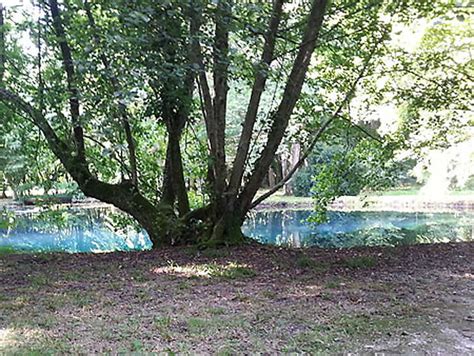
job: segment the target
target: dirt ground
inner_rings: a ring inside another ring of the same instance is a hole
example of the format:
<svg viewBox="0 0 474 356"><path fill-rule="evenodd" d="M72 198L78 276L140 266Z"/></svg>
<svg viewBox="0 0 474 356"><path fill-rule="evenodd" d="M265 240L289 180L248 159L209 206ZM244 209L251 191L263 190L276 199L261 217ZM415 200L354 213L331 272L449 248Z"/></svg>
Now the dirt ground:
<svg viewBox="0 0 474 356"><path fill-rule="evenodd" d="M291 352L319 354L345 353L358 354L430 354L451 355L474 354L474 243L460 243L385 248L369 248L338 250L307 249L299 250L253 245L223 250L198 250L194 248L164 249L150 252L94 254L0 255L0 354L131 353L138 354L152 352L216 354L266 353L270 354Z"/></svg>

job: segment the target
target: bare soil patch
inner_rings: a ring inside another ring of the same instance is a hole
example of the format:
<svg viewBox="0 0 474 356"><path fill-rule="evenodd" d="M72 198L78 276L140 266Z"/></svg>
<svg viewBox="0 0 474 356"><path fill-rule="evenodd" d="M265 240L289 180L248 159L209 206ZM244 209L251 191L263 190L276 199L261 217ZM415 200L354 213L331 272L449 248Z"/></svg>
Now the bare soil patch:
<svg viewBox="0 0 474 356"><path fill-rule="evenodd" d="M318 354L339 353L474 354L474 243L458 243L387 248L368 248L337 250L308 249L304 250L286 249L252 244L226 250L199 251L191 247L132 253L88 254L0 255L0 354L33 354L125 352L168 352L217 354L306 352Z"/></svg>

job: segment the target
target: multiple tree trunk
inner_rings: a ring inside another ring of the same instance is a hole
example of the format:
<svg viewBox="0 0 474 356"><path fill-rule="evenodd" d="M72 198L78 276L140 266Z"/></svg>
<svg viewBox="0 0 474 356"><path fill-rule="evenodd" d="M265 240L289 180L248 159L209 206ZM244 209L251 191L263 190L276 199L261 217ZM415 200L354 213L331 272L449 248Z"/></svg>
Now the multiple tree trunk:
<svg viewBox="0 0 474 356"><path fill-rule="evenodd" d="M275 56L275 46L283 11L283 0L274 0L260 62L255 71L254 81L235 158L231 167L227 166L225 141L226 109L228 88L229 44L232 16L231 1L218 0L214 14L214 38L212 58L212 86L208 83L199 36L202 21L200 10L196 7L189 16L190 34L189 59L198 73L189 73L182 87L186 101L192 96L196 85L202 99L204 118L208 137L209 155L208 179L210 190L210 205L190 212L181 156L180 139L189 115L189 108L170 99L166 108L166 93L161 93L163 103L162 114L167 127L168 139L162 194L160 204L153 204L140 193L139 179L132 128L126 106L117 102L117 112L121 120L129 151L130 179L118 184L109 184L98 179L89 171L84 140L84 130L81 124L80 100L72 52L68 42L57 0L49 0L50 16L57 39L66 76L73 141L72 145L60 138L41 112L16 94L4 88L0 88L0 100L8 102L29 116L43 133L51 149L86 195L114 205L133 216L148 232L155 246L185 242L191 240L215 244L229 244L242 242L244 238L240 229L247 212L255 203L254 198L270 168L302 89L303 84L320 32L328 0L313 0L310 9L301 41L277 111L272 116L272 123L265 146L247 181L243 182L243 177L261 98L268 75L268 70ZM120 88L119 80L111 74L110 63L101 49L101 45L90 6L86 0L84 5L91 30L95 34L93 40L103 65L108 70L113 90L117 92ZM201 221L202 229L196 234L189 226L196 221Z"/></svg>

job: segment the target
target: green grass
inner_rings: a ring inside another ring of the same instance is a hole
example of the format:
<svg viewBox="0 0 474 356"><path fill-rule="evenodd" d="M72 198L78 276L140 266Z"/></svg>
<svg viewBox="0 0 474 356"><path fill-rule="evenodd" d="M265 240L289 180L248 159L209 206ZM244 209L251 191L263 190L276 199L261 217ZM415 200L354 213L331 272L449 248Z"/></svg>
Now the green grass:
<svg viewBox="0 0 474 356"><path fill-rule="evenodd" d="M310 326L308 330L302 332L295 336L285 350L286 352L307 353L318 355L322 355L331 354L342 350L345 340L372 339L376 339L381 338L384 334L393 333L406 326L407 320L404 318L398 318L390 316L375 316L364 314L358 314L354 315L342 315L334 318L328 322L324 323L317 323Z"/></svg>
<svg viewBox="0 0 474 356"><path fill-rule="evenodd" d="M220 258L228 256L229 253L228 250L224 249L210 248L208 248L202 251L202 255L209 258Z"/></svg>
<svg viewBox="0 0 474 356"><path fill-rule="evenodd" d="M371 268L375 266L376 264L376 259L372 256L358 256L349 258L343 260L342 264L347 267L357 269L367 268Z"/></svg>
<svg viewBox="0 0 474 356"><path fill-rule="evenodd" d="M299 204L305 207L311 206L313 202L311 197L304 197L288 196L279 191L265 200L266 203L273 204L271 203L278 204L285 203L291 205L297 205ZM382 191L365 192L360 194L362 196L366 195L370 197L383 196L415 196L419 195L420 187L406 187L408 188L389 189ZM465 190L453 190L448 192L448 195L453 196L474 196L474 190L463 189ZM259 192L259 195L263 194L265 191L263 190Z"/></svg>
<svg viewBox="0 0 474 356"><path fill-rule="evenodd" d="M0 256L2 255L6 255L16 253L20 252L16 250L13 247L9 246L0 246Z"/></svg>
<svg viewBox="0 0 474 356"><path fill-rule="evenodd" d="M301 268L306 268L313 267L316 265L316 261L310 257L306 256L307 255L303 255L299 257L298 258L296 261L296 265Z"/></svg>
<svg viewBox="0 0 474 356"><path fill-rule="evenodd" d="M226 309L222 307L209 307L208 309L207 307L207 312L213 315L222 315L226 313Z"/></svg>
<svg viewBox="0 0 474 356"><path fill-rule="evenodd" d="M38 288L49 285L50 283L50 281L48 277L43 275L31 275L29 279L32 287L37 288Z"/></svg>
<svg viewBox="0 0 474 356"><path fill-rule="evenodd" d="M368 195L371 196L405 196L416 195L420 192L418 188L414 188L412 189L392 189L383 191L369 192Z"/></svg>
<svg viewBox="0 0 474 356"><path fill-rule="evenodd" d="M219 272L215 275L220 276L229 279L235 279L250 278L256 276L256 272L251 268L249 267L231 264L221 272Z"/></svg>
<svg viewBox="0 0 474 356"><path fill-rule="evenodd" d="M195 333L201 333L208 329L212 326L210 321L206 319L195 317L188 319L187 324L189 331L194 334Z"/></svg>
<svg viewBox="0 0 474 356"><path fill-rule="evenodd" d="M340 287L341 282L338 280L333 280L326 282L324 286L327 289L336 289Z"/></svg>
<svg viewBox="0 0 474 356"><path fill-rule="evenodd" d="M300 268L305 269L311 269L318 272L323 272L328 270L329 266L327 263L323 263L316 260L306 255L300 255L296 261L296 265Z"/></svg>

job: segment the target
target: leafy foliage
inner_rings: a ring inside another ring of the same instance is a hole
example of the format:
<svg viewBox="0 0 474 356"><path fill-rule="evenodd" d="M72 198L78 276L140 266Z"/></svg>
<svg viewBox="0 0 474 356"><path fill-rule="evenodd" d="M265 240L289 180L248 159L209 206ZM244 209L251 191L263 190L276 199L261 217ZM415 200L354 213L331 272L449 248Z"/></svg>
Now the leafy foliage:
<svg viewBox="0 0 474 356"><path fill-rule="evenodd" d="M36 187L65 190L73 179L84 193L111 203L132 214L153 235L170 235L171 226L189 226L189 210L205 210L206 229L212 236L232 234L235 227L217 225L240 224L253 203L255 195L276 154L285 154L295 142L313 153L306 175L312 177L317 220L321 218L329 204L336 196L389 186L400 165L392 158L402 150L412 150L421 158L429 147L444 148L467 139L463 129L473 121L467 113L471 108L473 67L469 40L472 34L471 7L449 1L401 1L361 0L314 1L291 4L234 2L222 1L147 1L101 0L95 1L36 1L20 16L21 9L10 9L6 14L1 46L4 57L1 89L0 168L2 182L19 192ZM399 121L386 130L366 129L373 121L387 127L377 109L389 104L400 110ZM405 48L403 35L413 22L426 28L416 48ZM31 40L27 47L23 40L26 36Z"/></svg>

